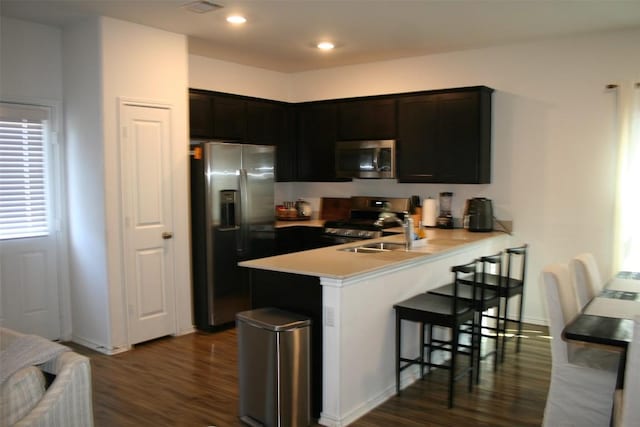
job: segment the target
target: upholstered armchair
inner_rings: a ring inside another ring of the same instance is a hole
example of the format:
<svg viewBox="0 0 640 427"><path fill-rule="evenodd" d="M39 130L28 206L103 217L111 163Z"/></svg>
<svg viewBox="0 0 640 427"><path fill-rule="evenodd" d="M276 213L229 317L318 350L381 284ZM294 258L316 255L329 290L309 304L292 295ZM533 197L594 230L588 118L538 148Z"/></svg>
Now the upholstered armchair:
<svg viewBox="0 0 640 427"><path fill-rule="evenodd" d="M38 366L26 366L13 373L0 384L0 427L10 426L29 427L33 426L44 427L64 426L69 427L93 427L92 389L90 364L88 358L72 351L63 351L50 360ZM6 350L23 334L0 327L0 351L6 356L10 353Z"/></svg>

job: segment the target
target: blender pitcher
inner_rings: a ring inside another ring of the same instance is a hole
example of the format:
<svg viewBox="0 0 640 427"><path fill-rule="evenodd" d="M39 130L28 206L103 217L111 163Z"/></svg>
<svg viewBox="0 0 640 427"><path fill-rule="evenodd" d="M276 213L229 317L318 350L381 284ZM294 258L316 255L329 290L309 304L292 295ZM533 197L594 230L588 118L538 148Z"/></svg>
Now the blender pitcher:
<svg viewBox="0 0 640 427"><path fill-rule="evenodd" d="M452 199L453 193L451 192L441 192L439 197L440 213L437 219L437 228L453 228L453 218L451 212Z"/></svg>

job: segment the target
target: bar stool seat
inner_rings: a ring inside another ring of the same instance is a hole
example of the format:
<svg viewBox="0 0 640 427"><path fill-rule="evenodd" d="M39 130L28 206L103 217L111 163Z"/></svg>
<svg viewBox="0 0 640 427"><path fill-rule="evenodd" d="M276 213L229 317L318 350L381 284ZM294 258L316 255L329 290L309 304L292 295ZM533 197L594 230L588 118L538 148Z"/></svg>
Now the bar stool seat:
<svg viewBox="0 0 640 427"><path fill-rule="evenodd" d="M459 338L462 326L469 325L474 332L476 315L475 308L475 298L467 300L457 297L458 289L462 287L459 274L468 274L475 275L476 267L476 261L465 265L451 267L454 274L454 297L450 297L425 293L421 293L394 305L396 317L396 392L400 395L400 375L403 370L416 364L420 366L420 375L424 378L424 368L427 367L429 371L433 367L449 370L448 399L448 408L453 407L454 399L454 382L465 375L469 377L468 390L472 390L475 354L475 340L472 334L471 346L467 347L467 351L459 351ZM402 340L402 330L401 325L403 320L420 323L420 341L418 357L410 358L401 356ZM451 332L449 340L434 340L433 335L433 326L449 328ZM450 352L449 364L432 362L432 353L436 350ZM469 366L461 370L457 365L457 354L464 354L469 357ZM425 325L429 326L428 342L425 343ZM425 349L427 353L427 360L425 361Z"/></svg>

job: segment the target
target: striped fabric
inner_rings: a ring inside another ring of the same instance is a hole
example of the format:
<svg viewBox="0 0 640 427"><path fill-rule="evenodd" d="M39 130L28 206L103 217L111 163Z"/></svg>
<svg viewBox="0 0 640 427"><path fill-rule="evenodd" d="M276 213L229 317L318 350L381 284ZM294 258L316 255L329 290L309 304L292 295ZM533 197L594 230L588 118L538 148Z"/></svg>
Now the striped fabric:
<svg viewBox="0 0 640 427"><path fill-rule="evenodd" d="M0 426L11 426L24 417L33 409L43 396L45 392L45 379L41 370L34 366L29 366L18 371L9 377L9 378L0 388Z"/></svg>
<svg viewBox="0 0 640 427"><path fill-rule="evenodd" d="M71 351L66 351L53 360L40 366L43 371L56 375L55 379L34 408L16 423L14 427L90 427L94 425L93 415L91 375L90 362L88 358ZM0 327L0 350L6 348L11 341L21 334Z"/></svg>

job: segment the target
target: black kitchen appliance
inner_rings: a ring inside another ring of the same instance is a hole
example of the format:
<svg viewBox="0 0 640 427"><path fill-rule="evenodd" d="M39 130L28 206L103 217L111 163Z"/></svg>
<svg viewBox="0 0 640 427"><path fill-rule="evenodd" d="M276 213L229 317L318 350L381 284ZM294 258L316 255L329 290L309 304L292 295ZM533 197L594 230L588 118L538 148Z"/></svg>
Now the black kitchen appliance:
<svg viewBox="0 0 640 427"><path fill-rule="evenodd" d="M350 217L342 220L336 220L326 221L324 225L323 239L329 245L341 244L359 240L377 238L383 236L385 228L402 227L398 220L404 219L404 213L410 210L411 202L410 198L378 197L368 197L352 196L351 200ZM383 212L388 214L383 222L377 221Z"/></svg>
<svg viewBox="0 0 640 427"><path fill-rule="evenodd" d="M468 199L466 203L464 218L464 225L469 231L476 232L488 232L493 230L493 215L492 200L482 197L475 198Z"/></svg>

